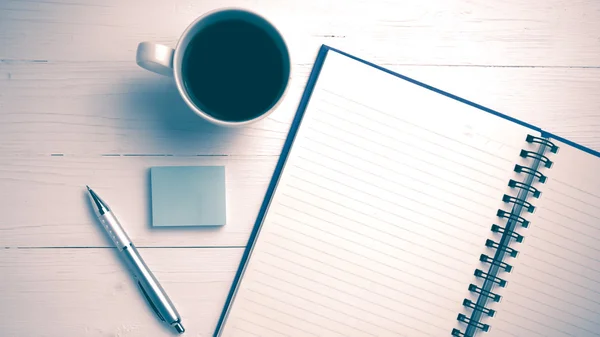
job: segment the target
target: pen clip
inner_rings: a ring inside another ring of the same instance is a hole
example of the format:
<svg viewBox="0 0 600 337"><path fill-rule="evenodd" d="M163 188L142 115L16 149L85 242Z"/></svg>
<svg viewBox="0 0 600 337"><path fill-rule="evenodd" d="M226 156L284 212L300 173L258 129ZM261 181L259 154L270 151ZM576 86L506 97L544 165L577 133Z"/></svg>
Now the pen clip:
<svg viewBox="0 0 600 337"><path fill-rule="evenodd" d="M137 283L139 287L147 301L154 311L161 321L165 321L164 317L161 315L157 308L152 301L149 296L140 282L139 280Z"/></svg>

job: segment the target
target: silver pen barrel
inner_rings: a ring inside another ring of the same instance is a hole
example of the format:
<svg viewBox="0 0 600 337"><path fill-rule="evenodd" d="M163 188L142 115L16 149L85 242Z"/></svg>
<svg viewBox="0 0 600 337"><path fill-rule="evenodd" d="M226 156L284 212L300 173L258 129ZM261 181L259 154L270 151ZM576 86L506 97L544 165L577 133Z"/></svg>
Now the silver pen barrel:
<svg viewBox="0 0 600 337"><path fill-rule="evenodd" d="M121 251L125 262L135 278L138 285L144 296L159 318L175 328L181 334L184 330L180 322L180 317L174 306L163 289L145 263L133 244L130 244Z"/></svg>
<svg viewBox="0 0 600 337"><path fill-rule="evenodd" d="M158 318L175 328L177 332L182 333L185 331L180 321L180 317L173 304L161 286L145 263L141 256L108 206L94 191L87 187L91 201L94 206L94 210L100 222L115 245L118 249L129 270L132 274L145 298L156 314Z"/></svg>
<svg viewBox="0 0 600 337"><path fill-rule="evenodd" d="M123 251L128 245L132 244L128 236L124 230L121 226L118 220L109 209L106 213L102 214L98 214L98 219L113 242L115 246L119 251Z"/></svg>

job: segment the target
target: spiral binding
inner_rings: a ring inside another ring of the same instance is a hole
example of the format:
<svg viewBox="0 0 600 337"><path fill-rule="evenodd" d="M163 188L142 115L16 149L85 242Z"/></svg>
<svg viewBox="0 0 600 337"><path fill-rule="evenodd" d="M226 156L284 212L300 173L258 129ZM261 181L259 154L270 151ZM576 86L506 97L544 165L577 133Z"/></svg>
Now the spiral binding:
<svg viewBox="0 0 600 337"><path fill-rule="evenodd" d="M533 144L539 144L538 151L520 150L520 157L533 159L531 166L515 165L514 170L524 177L523 181L510 180L507 185L518 193L515 197L504 193L502 201L511 207L510 211L499 209L496 214L499 219L505 219L507 224L503 227L496 224L492 224L491 231L500 234L502 238L497 242L490 239L486 239L485 246L496 250L493 257L482 253L479 260L489 266L487 271L476 269L474 275L484 283L480 286L470 283L468 290L477 295L477 301L472 301L464 298L463 306L470 310L470 315L460 313L456 319L467 326L463 331L455 328L451 332L451 336L464 337L473 337L477 331L488 332L491 326L480 321L486 316L491 317L495 316L495 310L491 309L486 306L490 301L497 302L501 301L501 296L493 291L495 287L504 288L508 282L497 275L501 272L511 273L513 267L503 259L507 256L514 258L518 257L518 251L510 246L512 241L519 243L523 242L523 236L515 231L519 225L525 229L531 223L523 217L524 213L531 213L535 212L535 206L526 199L530 196L538 199L542 194L536 187L532 186L536 180L542 184L547 181L547 177L540 172L540 168L552 168L553 162L546 156L546 152L557 153L560 148L546 138L527 135L526 142Z"/></svg>
<svg viewBox="0 0 600 337"><path fill-rule="evenodd" d="M522 166L517 164L518 165L515 165L514 171L518 173L526 173L532 175L533 175L538 178L540 183L545 183L547 179L547 177L537 170L531 169L532 168Z"/></svg>
<svg viewBox="0 0 600 337"><path fill-rule="evenodd" d="M512 180L509 180L508 186L512 188L518 188L527 190L531 193L533 197L538 198L540 197L541 193L538 189L530 185L525 184L511 179Z"/></svg>
<svg viewBox="0 0 600 337"><path fill-rule="evenodd" d="M529 221L526 220L522 217L512 212L513 211L509 212L502 210L498 210L497 215L500 218L505 218L509 220L514 220L518 223L520 223L523 227L527 228L529 225Z"/></svg>
<svg viewBox="0 0 600 337"><path fill-rule="evenodd" d="M543 144L549 147L550 152L554 153L558 153L559 147L555 145L555 144L544 138L532 136L533 135L527 135L526 140L529 143L534 143Z"/></svg>

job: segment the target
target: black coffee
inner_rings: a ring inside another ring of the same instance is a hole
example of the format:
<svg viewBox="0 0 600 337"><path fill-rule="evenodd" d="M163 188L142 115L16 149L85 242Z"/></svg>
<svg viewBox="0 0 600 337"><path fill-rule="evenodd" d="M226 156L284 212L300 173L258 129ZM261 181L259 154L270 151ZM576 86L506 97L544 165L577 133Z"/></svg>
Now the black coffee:
<svg viewBox="0 0 600 337"><path fill-rule="evenodd" d="M182 66L183 82L192 100L201 110L217 119L234 122L250 120L268 111L277 101L285 89L289 73L289 65L281 45L262 28L255 24L239 19L228 19L211 24L204 28L193 37L184 54Z"/></svg>

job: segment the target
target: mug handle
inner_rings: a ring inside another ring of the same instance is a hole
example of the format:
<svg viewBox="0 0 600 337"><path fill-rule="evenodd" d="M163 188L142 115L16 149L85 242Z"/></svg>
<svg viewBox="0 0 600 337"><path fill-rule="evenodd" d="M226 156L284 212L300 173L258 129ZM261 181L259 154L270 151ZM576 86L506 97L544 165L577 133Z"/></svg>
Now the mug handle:
<svg viewBox="0 0 600 337"><path fill-rule="evenodd" d="M173 59L175 50L167 46L147 41L138 44L136 56L136 63L141 67L155 73L167 76L173 76Z"/></svg>

